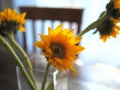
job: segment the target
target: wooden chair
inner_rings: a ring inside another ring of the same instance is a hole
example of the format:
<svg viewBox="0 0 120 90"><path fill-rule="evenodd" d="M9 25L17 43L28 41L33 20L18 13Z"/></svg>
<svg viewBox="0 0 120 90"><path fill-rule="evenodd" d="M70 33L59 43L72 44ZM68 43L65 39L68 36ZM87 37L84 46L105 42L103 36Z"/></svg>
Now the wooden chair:
<svg viewBox="0 0 120 90"><path fill-rule="evenodd" d="M81 32L80 31L82 19L83 9L79 9L63 8L49 8L33 7L22 7L24 6L20 7L20 11L22 12L26 12L27 13L26 18L28 20L32 20L33 24L33 32L32 32L33 34L32 39L30 38L26 39L27 34L25 32L23 35L23 40L24 38L23 44L23 48L28 52L29 52L28 49L28 44L30 43L25 42L29 39L30 40L34 39L33 40L34 43L36 39L36 35L37 37L39 33L37 33L35 24L33 23L37 20L41 20L44 24L45 20L51 20L51 23L55 21L56 20L61 21L61 23L64 23L65 21L69 22L70 26L71 29L74 22L77 26L77 33ZM33 52L37 51L36 50L34 46L33 48ZM43 33L44 30L43 26L40 30L42 30ZM42 25L44 25L43 23ZM28 31L29 33L29 30Z"/></svg>

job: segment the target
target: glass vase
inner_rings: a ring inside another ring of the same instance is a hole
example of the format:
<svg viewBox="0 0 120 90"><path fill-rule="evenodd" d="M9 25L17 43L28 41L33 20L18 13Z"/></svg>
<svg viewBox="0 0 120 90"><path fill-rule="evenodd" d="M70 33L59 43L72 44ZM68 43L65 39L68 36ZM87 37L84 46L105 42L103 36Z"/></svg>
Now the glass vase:
<svg viewBox="0 0 120 90"><path fill-rule="evenodd" d="M58 72L56 75L56 81L55 86L55 90L69 90L69 77L68 73L64 72L60 73Z"/></svg>
<svg viewBox="0 0 120 90"><path fill-rule="evenodd" d="M47 90L69 90L68 87L69 86L68 83L69 85L68 81L69 81L68 78L69 80L68 74L64 72L60 73L59 74L58 70L50 70L50 73L48 74L47 81L45 86L47 87L44 87L48 89ZM32 90L30 86L23 75L20 69L18 68L20 67L16 67L17 76L18 86L18 90ZM41 90L41 87L44 75L45 75L45 71L43 70L37 69L33 69L33 71L36 82L38 90ZM48 87L50 84L52 80L52 85L51 89L50 87L48 88Z"/></svg>
<svg viewBox="0 0 120 90"><path fill-rule="evenodd" d="M30 86L26 80L24 76L19 68L20 67L16 67L17 76L18 86L18 90L32 90ZM57 79L56 81L56 79L58 71L56 70L54 71L50 71L50 74L49 72L47 79L45 87L46 86L45 88L48 88L50 83L52 82L52 87L46 90L56 90ZM33 71L36 82L38 90L41 90L41 87L45 72L44 70L34 69L33 70Z"/></svg>

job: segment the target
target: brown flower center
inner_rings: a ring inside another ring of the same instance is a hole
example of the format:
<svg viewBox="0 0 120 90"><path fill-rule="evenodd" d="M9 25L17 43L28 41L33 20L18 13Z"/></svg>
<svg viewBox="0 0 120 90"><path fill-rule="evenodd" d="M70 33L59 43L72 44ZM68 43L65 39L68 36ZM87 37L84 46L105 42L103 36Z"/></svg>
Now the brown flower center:
<svg viewBox="0 0 120 90"><path fill-rule="evenodd" d="M120 17L120 10L118 7L117 8L115 4L120 2L119 1L113 2L115 1L113 1L109 2L106 6L107 11L108 15L109 15L115 19L119 19Z"/></svg>
<svg viewBox="0 0 120 90"><path fill-rule="evenodd" d="M113 21L112 21L108 19L105 20L105 21L100 24L97 28L98 32L99 31L101 35L110 35L113 29L114 24Z"/></svg>
<svg viewBox="0 0 120 90"><path fill-rule="evenodd" d="M51 43L50 48L53 54L52 57L57 57L63 59L65 56L66 51L65 46L60 43Z"/></svg>

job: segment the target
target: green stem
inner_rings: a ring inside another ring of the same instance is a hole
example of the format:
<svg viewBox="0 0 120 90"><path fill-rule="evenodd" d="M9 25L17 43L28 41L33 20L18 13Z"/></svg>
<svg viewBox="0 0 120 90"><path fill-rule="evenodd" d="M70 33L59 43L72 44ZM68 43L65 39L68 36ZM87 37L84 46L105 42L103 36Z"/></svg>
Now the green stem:
<svg viewBox="0 0 120 90"><path fill-rule="evenodd" d="M34 85L34 84L28 74L23 64L19 58L14 51L10 45L3 36L0 35L0 41L6 48L15 59L14 59L18 65L22 72L25 76L26 79L30 85L33 90L37 90L37 89Z"/></svg>
<svg viewBox="0 0 120 90"><path fill-rule="evenodd" d="M33 72L33 70L32 72L33 68L29 58L25 52L21 47L16 41L14 38L14 36L11 32L8 36L9 39L14 46L19 50L22 55L23 56L28 68L29 68L28 72L30 76L30 77L35 85L37 87L36 83Z"/></svg>
<svg viewBox="0 0 120 90"><path fill-rule="evenodd" d="M10 41L20 52L26 61L26 63L28 67L28 68L32 69L32 66L30 61L29 58L25 52L21 47L16 41L14 38L14 36L11 32L11 34L8 34L8 37Z"/></svg>
<svg viewBox="0 0 120 90"><path fill-rule="evenodd" d="M40 90L45 90L45 85L47 80L48 72L49 74L50 63L48 62L46 69L46 70L43 80L42 85L42 89Z"/></svg>
<svg viewBox="0 0 120 90"><path fill-rule="evenodd" d="M53 78L49 83L46 89L46 90L50 90L51 87L51 90L54 90L53 85L54 81L53 83Z"/></svg>
<svg viewBox="0 0 120 90"><path fill-rule="evenodd" d="M92 29L96 27L103 22L106 18L106 13L104 13L102 17L101 15L101 19L100 17L99 19L92 23L87 27L80 33L79 32L78 36L81 36L86 33Z"/></svg>

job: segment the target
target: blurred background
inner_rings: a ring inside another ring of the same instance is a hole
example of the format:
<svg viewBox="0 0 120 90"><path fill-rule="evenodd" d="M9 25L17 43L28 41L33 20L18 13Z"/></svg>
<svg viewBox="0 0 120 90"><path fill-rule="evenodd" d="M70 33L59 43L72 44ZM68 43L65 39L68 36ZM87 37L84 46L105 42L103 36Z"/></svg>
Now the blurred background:
<svg viewBox="0 0 120 90"><path fill-rule="evenodd" d="M86 48L79 56L80 62L81 60L84 65L96 65L96 67L105 72L109 71L111 68L108 71L108 67L107 69L105 69L107 67L103 65L102 64L103 64L113 66L111 67L119 68L120 66L120 41L120 35L117 36L117 38L110 38L110 40L106 40L108 41L104 43L100 40L99 33L95 34L93 34L94 30L92 30L84 35L83 34L83 38L80 44ZM108 0L0 0L0 11L6 8L13 8L20 12L19 7L22 6L29 6L46 7L53 7L60 8L58 7L67 8L82 8L84 9L83 13L82 22L81 31L85 29L88 25L98 19L99 15L105 10L106 4L110 1ZM21 32L18 32L17 36L18 38L19 36L18 41L22 47L22 39ZM49 22L48 21L46 25L47 27L49 26ZM32 53L31 46L29 46L30 50ZM45 33L44 31L45 35L47 33L47 29ZM29 34L32 32L26 32ZM104 67L103 70L100 67ZM120 90L118 89L113 89L116 90ZM102 89L100 90L104 90L106 89ZM109 73L106 74L110 74L110 71ZM100 64L98 63L103 63L101 64ZM117 69L113 70L114 71L116 70ZM112 77L117 77L115 76L114 76ZM90 90L94 90L94 89L92 89ZM98 90L96 88L95 90ZM28 28L30 29L29 26ZM0 57L2 54L1 52L1 54ZM87 74L89 74L88 72ZM2 90L1 88L0 90Z"/></svg>
<svg viewBox="0 0 120 90"><path fill-rule="evenodd" d="M14 8L19 11L19 7L22 6L29 6L46 7L54 7L71 8L82 8L84 9L83 13L82 22L81 30L85 29L89 24L98 19L100 13L104 11L106 6L105 5L110 1L108 0L0 0L0 10L2 10L6 8ZM86 63L92 63L98 61L103 62L105 63L114 65L119 66L120 62L119 63L120 57L119 52L120 54L120 47L119 49L120 44L119 39L120 39L120 35L118 35L116 39L112 38L105 43L102 42L99 38L99 33L95 34L91 34L95 31L93 30L88 33L84 35L83 36L83 40L82 38L81 44L86 48L80 55L81 60L85 62ZM18 32L18 36L20 37L18 40L18 41L22 46L22 36L20 36L21 32ZM46 30L49 25L47 23ZM26 32L29 34L32 32ZM47 33L47 29L46 32L44 33Z"/></svg>

